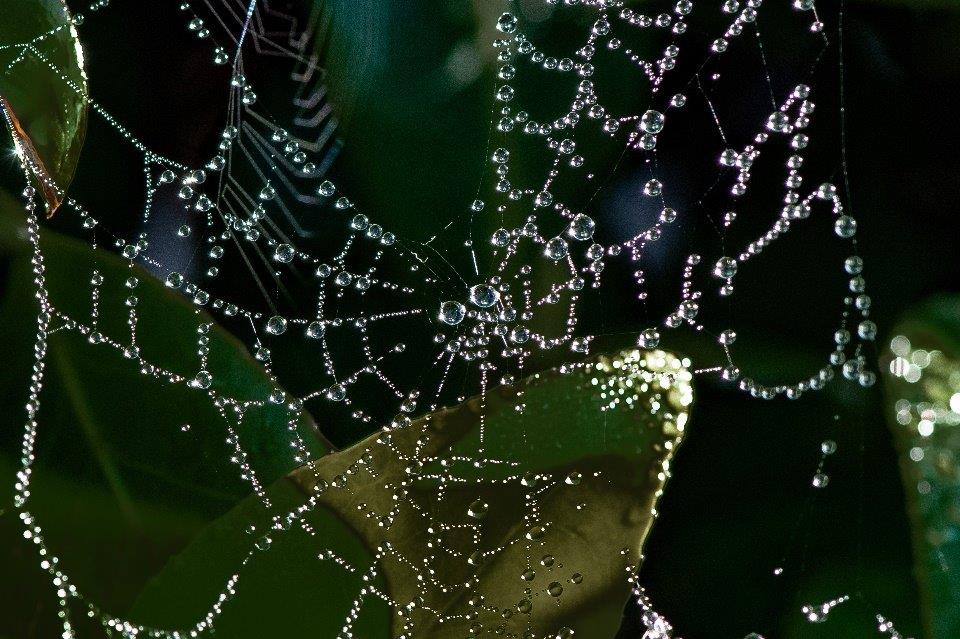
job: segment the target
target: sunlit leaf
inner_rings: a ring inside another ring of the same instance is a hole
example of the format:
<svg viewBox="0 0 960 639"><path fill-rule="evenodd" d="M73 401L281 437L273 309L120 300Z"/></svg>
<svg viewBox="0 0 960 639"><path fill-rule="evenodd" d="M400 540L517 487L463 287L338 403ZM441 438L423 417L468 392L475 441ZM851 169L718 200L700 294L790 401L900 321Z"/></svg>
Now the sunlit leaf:
<svg viewBox="0 0 960 639"><path fill-rule="evenodd" d="M499 388L456 407L412 420L402 420L346 450L323 457L275 484L267 493L287 503L292 491L315 504L302 518L315 532L316 568L332 563L325 548L337 549L344 532L330 527L331 513L356 533L375 556L390 602L406 611L393 617L392 633L416 628L417 636L446 637L489 632L552 636L566 626L580 637L613 637L630 589L628 577L636 569L655 506L669 472L669 461L681 439L692 400L690 376L678 358L663 352L631 353L593 359L587 366L535 375L517 385ZM257 540L244 532L250 522L263 529L255 501L250 499L215 524L148 586L135 610L153 623L164 623L175 593L198 593L191 585L204 582L207 602L217 593L211 573L226 579ZM247 632L267 611L240 586L235 600L225 605L218 637L259 636ZM310 588L318 600L329 590L329 579L317 579ZM240 567L240 581L256 593L263 588ZM286 560L265 554L253 560L281 567ZM412 507L395 508L398 498ZM290 532L272 534L273 543Z"/></svg>

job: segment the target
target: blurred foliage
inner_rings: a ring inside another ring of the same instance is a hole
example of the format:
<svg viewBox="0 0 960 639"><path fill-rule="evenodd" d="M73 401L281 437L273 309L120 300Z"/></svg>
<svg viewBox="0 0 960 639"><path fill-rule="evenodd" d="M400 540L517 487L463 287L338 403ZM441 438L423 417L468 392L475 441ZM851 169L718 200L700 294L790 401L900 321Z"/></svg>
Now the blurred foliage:
<svg viewBox="0 0 960 639"><path fill-rule="evenodd" d="M912 519L917 574L924 600L924 624L930 639L949 639L960 635L960 297L934 297L909 312L896 327L890 353L883 360L887 394L887 416L897 444L905 490Z"/></svg>

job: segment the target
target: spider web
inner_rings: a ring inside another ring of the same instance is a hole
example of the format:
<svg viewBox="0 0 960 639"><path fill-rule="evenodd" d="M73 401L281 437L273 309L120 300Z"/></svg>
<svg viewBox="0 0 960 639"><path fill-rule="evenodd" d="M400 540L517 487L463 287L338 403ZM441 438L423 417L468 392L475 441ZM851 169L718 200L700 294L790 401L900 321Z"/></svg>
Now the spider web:
<svg viewBox="0 0 960 639"><path fill-rule="evenodd" d="M204 392L236 432L249 409L269 405L283 406L291 426L290 468L312 461L311 446L294 427L306 412L354 425L362 436L383 423L396 430L413 418L561 363L575 370L606 336L589 318L605 291L637 301L645 319L631 329L641 353L654 354L667 333L683 330L712 337L718 355L694 365L694 375L719 376L756 398L791 397L820 389L838 373L867 387L875 382L862 349L875 335L856 245L856 222L829 180L812 186L804 170L811 122L818 114L810 79L830 41L813 0L797 0L793 9L798 32L823 44L806 77L786 88L773 85L760 25L764 9L760 0L652 3L634 9L613 0L546 0L549 20L574 38L548 38L508 4L495 17L497 37L491 44L497 63L487 156L489 169L472 201L421 237L391 231L390 212L363 211L328 175L342 145L321 64L324 37L336 24L321 3L303 24L265 0L196 0L180 3L184 25L208 51L210 64L228 69L225 116L216 154L196 166L154 152L92 95L89 108L138 154L143 169L145 198L139 227L131 232L109 228L83 203L65 194L61 215L73 215L90 246L144 267L243 340L276 384L259 396L234 396L218 391L219 370L208 359L208 326L197 331L197 361L189 374L146 360L137 344L142 328L133 282L112 282L92 271L89 318L66 311L44 286L44 254L29 161L24 158L25 200L40 303L35 360L40 371L52 332L78 332L94 347L134 360L151 379ZM759 382L744 373L735 356L737 336L730 311L738 279L797 229L813 225L845 251L840 319L820 367L793 381ZM29 507L43 374L32 381L16 500L26 536L36 544L59 597L66 637L75 636L70 617L76 606L121 636L181 637L211 631L242 577L231 579L195 626L172 631L142 627L102 611L69 581ZM724 56L739 48L755 50L770 102L765 117L745 127L727 123L719 99ZM682 192L667 142L685 117L707 122L717 142L710 187L694 199ZM626 158L638 158L643 167L637 218L623 224L603 218L600 202ZM690 243L662 317L653 318L651 296L665 289L648 280L660 245L670 241ZM97 324L106 287L127 287L128 337L110 336ZM285 385L274 352L302 348L318 364L303 388ZM273 58L291 66L289 86L280 99L248 77L248 65ZM670 624L656 613L630 573L648 639L673 636ZM269 506L261 475L234 435L234 456L241 478ZM348 637L365 598L378 597L397 609L403 606L372 586L359 593L341 634ZM749 204L764 176L779 176L775 207ZM299 524L306 510L275 515L272 538ZM607 70L620 64L637 77L630 87L612 85ZM664 388L690 380L675 369L646 380ZM710 38L691 38L689 23L702 13ZM820 622L843 597L803 611ZM684 237L687 217L705 224L708 236ZM42 52L28 43L2 44L45 62ZM515 459L485 459L510 467L513 479L524 475ZM414 465L436 461L420 450L405 451ZM269 550L267 536L251 544L250 555ZM397 491L397 509L418 507ZM470 481L445 466L445 481ZM62 71L47 63L50 71L79 93ZM169 250L177 240L188 243L186 253ZM419 629L409 620L403 630L414 637ZM91 5L91 21L108 3ZM562 486L564 478L548 477L547 486ZM885 619L880 630L898 636Z"/></svg>

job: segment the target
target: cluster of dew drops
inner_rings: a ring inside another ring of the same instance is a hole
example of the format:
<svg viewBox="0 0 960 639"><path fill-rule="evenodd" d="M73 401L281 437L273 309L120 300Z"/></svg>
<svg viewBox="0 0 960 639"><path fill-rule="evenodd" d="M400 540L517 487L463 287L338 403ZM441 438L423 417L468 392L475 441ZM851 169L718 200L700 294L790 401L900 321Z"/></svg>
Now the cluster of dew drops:
<svg viewBox="0 0 960 639"><path fill-rule="evenodd" d="M585 121L596 120L602 131L614 138L626 126L633 126L626 140L627 147L654 156L658 137L668 124L667 110L685 108L688 98L682 93L670 97L662 108L655 104L640 115L614 116L603 107L591 77L595 71L590 61L601 44L614 51L624 46L614 33L608 10L621 6L617 2L565 1L569 5L581 4L601 10L586 44L577 51L580 60L547 56L518 31L519 19L512 13L502 13L497 22L498 29L511 38L495 42L500 51L496 99L504 104L496 129L503 134L519 131L523 135L546 138L546 146L556 157L542 188L520 188L510 182L511 151L503 145L492 152L496 191L510 203L530 198L533 210L517 228L497 228L490 237L490 244L510 256L522 238L538 244L546 261L569 264L571 275L562 288L572 290L571 307L589 275L598 288L604 260L627 250L633 261L640 262L648 245L661 239L681 214L667 203L667 186L653 176L643 187L644 196L659 199L665 204L656 223L622 244L604 246L592 241L597 224L587 213L574 211L555 199L549 188L563 170L583 167L585 159L578 152L575 130ZM806 219L822 215L816 209L820 203L833 218L833 235L850 246L850 255L841 265L850 293L844 297L841 324L832 337L833 347L823 367L811 376L793 383L766 385L744 376L733 360L732 349L738 333L729 327L716 335L728 365L710 369L754 397L769 399L782 395L795 400L807 391L822 389L839 370L844 377L868 388L876 382L876 375L868 366L862 345L874 341L878 328L869 317L871 300L866 293L863 259L856 254L857 221L845 209L835 186L829 182L803 192L804 152L812 141L806 132L816 108L809 85L798 85L768 118L749 145L722 150L717 161L722 171L734 174L729 196L736 201L749 193L752 167L765 152L764 145L775 137L787 137L791 153L785 163L783 209L768 231L743 248L739 255L719 257L710 269L722 298L734 295L737 271ZM505 293L511 287L498 275L470 286L464 299L448 299L439 304L439 321L455 328L470 317L498 325L495 332L518 344L533 338L545 349L566 342L574 352L589 352L591 336L575 336L576 313L571 312L567 333L561 341L531 334L523 325L510 331L504 326L519 315ZM510 109L516 93L511 81L518 75L519 57L547 71L575 73L580 80L569 111L554 122L535 123L526 112ZM694 274L704 259L698 254L689 255L683 276L683 301L659 325L640 331L636 344L645 350L659 347L663 330L689 326L703 331L697 319L704 299L693 283ZM725 33L711 44L711 56L718 57L755 21L762 0L725 1L721 11L735 17ZM682 0L675 5L675 14L649 17L621 7L614 18L631 27L665 29L680 36L687 28L682 18L692 10L692 3ZM657 62L642 62L634 52L625 52L650 77L655 102L663 75L674 68L680 49L672 43ZM553 210L565 219L565 231L553 237L541 237L537 213ZM798 11L814 13L810 33L822 35L823 27L812 1L798 0L793 5ZM585 242L586 267L575 266L572 242ZM646 299L645 275L641 267L635 274L639 299ZM722 216L725 229L736 223L737 214L733 207ZM488 204L478 199L470 206L473 213L483 212ZM556 303L561 296L553 295L543 301ZM521 319L532 316L528 308L520 313ZM507 208L505 203L497 208L502 217Z"/></svg>

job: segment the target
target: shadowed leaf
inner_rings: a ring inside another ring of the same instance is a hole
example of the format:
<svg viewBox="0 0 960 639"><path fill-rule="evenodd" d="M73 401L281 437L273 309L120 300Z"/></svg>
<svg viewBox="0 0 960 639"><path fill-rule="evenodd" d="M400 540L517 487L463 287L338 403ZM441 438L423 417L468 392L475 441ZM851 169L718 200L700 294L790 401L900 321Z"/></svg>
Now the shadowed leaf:
<svg viewBox="0 0 960 639"><path fill-rule="evenodd" d="M47 216L53 215L74 174L83 142L87 113L87 82L82 49L68 9L62 0L23 0L3 4L3 19L0 23L0 107L19 151L30 167L47 203Z"/></svg>
<svg viewBox="0 0 960 639"><path fill-rule="evenodd" d="M52 314L43 390L39 397L44 413L37 440L30 507L80 586L104 604L128 605L146 578L153 574L206 523L225 512L253 491L251 482L242 478L241 462L247 462L261 484L268 485L297 466L291 444L298 437L316 457L328 450L306 415L293 422L287 408L265 401L276 385L237 339L216 325L208 314L126 260L45 229L40 230ZM0 409L23 420L32 346L37 332L34 274L17 203L0 191L0 205L11 262L0 318L9 347L0 375L0 387L7 389L0 401ZM198 350L202 339L209 349L207 368L213 379L209 389L196 388L189 383L201 368ZM228 403L218 406L219 397L249 402L241 420ZM3 434L4 450L17 450L18 429ZM97 318L94 326L92 278L102 279L97 295ZM131 341L131 311L136 311L136 342ZM157 525L160 512L168 512L170 525ZM80 539L76 530L87 530L90 517L97 525ZM234 442L243 448L247 458L239 460ZM122 580L113 568L119 561L124 567ZM75 488L65 491L67 477ZM117 544L117 538L136 542Z"/></svg>

